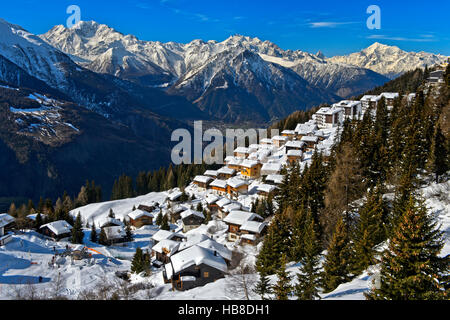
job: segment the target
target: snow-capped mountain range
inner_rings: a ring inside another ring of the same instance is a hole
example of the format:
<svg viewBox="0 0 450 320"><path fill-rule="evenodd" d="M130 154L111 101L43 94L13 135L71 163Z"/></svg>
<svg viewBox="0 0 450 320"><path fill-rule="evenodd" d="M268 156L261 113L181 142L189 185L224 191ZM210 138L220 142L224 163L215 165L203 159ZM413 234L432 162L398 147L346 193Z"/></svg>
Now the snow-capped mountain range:
<svg viewBox="0 0 450 320"><path fill-rule="evenodd" d="M369 69L393 79L406 72L418 68L423 68L426 66L431 66L445 62L449 57L439 54L435 54L423 52L406 52L395 46L388 46L377 42L367 48L359 52L344 56L336 56L327 60L334 63L343 63Z"/></svg>

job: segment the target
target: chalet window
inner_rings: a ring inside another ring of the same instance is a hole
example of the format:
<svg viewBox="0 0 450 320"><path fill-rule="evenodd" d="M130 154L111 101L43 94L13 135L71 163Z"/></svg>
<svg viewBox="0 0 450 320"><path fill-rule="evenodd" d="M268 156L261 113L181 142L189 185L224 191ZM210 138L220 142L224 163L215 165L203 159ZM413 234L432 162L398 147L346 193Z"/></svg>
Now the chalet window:
<svg viewBox="0 0 450 320"><path fill-rule="evenodd" d="M209 276L209 272L204 272L204 278L208 278Z"/></svg>

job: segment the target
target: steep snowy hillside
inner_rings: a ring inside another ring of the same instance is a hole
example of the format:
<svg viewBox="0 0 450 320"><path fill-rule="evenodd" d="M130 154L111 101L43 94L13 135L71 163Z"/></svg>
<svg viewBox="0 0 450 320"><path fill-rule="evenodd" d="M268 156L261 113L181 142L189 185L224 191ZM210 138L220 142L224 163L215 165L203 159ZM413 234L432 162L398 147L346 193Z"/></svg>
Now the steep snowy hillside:
<svg viewBox="0 0 450 320"><path fill-rule="evenodd" d="M442 55L423 52L406 52L395 46L384 45L377 42L362 51L343 56L336 56L328 59L328 61L335 63L342 63L372 70L388 77L392 79L400 75L405 72L419 68L423 68L427 65L430 66L443 63L449 58Z"/></svg>

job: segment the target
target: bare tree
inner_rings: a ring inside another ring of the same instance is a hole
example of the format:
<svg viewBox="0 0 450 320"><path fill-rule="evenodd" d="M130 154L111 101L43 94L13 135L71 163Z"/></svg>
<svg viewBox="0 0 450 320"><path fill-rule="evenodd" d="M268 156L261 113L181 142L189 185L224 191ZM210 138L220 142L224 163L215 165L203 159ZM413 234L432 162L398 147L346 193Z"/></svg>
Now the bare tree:
<svg viewBox="0 0 450 320"><path fill-rule="evenodd" d="M231 296L240 297L246 300L250 300L250 293L253 292L253 289L257 280L256 279L254 268L247 265L242 265L242 264L235 268L230 275L229 279L229 285L226 289Z"/></svg>

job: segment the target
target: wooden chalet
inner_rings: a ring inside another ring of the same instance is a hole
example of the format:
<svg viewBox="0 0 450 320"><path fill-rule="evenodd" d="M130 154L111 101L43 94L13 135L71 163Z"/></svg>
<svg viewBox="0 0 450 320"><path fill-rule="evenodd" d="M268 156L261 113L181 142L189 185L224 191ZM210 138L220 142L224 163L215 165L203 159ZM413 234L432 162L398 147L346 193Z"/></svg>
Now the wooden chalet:
<svg viewBox="0 0 450 320"><path fill-rule="evenodd" d="M225 260L215 251L213 252L205 248L195 245L172 256L170 263L166 264L163 273L163 278L166 283L171 282L173 290L177 290L181 291L190 289L208 284L224 277L228 270Z"/></svg>
<svg viewBox="0 0 450 320"><path fill-rule="evenodd" d="M9 232L15 228L15 218L10 215L5 213L6 214L0 214L0 246L2 246L8 243L12 240L12 233Z"/></svg>
<svg viewBox="0 0 450 320"><path fill-rule="evenodd" d="M247 182L243 180L236 177L234 177L227 180L227 192L230 196L234 196L236 197L241 194L247 194L248 190L248 186Z"/></svg>
<svg viewBox="0 0 450 320"><path fill-rule="evenodd" d="M249 221L263 222L264 219L260 216L258 214L244 211L233 211L226 216L223 220L228 226L228 241L233 242L240 239L241 232L240 227Z"/></svg>
<svg viewBox="0 0 450 320"><path fill-rule="evenodd" d="M287 162L291 165L302 161L303 159L303 152L300 150L289 150L287 153Z"/></svg>
<svg viewBox="0 0 450 320"><path fill-rule="evenodd" d="M165 239L163 240L162 240L152 247L152 257L155 257L156 261L159 261L154 264L159 267L170 262L170 257L176 253L177 252L180 245L180 242L172 240Z"/></svg>
<svg viewBox="0 0 450 320"><path fill-rule="evenodd" d="M210 183L209 188L211 190L216 194L221 195L225 195L227 192L227 183L225 180L217 179Z"/></svg>
<svg viewBox="0 0 450 320"><path fill-rule="evenodd" d="M185 233L200 226L204 221L205 217L202 212L197 211L195 210L189 209L187 210L182 212L181 215L183 230L184 234Z"/></svg>
<svg viewBox="0 0 450 320"><path fill-rule="evenodd" d="M241 175L246 178L252 179L256 179L260 177L262 164L257 161L253 160L249 160L247 159L242 162L241 167Z"/></svg>
<svg viewBox="0 0 450 320"><path fill-rule="evenodd" d="M134 227L139 228L145 225L152 225L154 217L153 213L138 209L136 209L128 214L128 217L130 222Z"/></svg>
<svg viewBox="0 0 450 320"><path fill-rule="evenodd" d="M64 220L59 220L46 224L42 225L39 230L40 233L44 235L52 238L58 241L64 238L70 237L71 235L72 226L67 222Z"/></svg>
<svg viewBox="0 0 450 320"><path fill-rule="evenodd" d="M106 243L107 245L111 245L119 243L127 242L125 230L123 226L111 226L109 227L104 227L103 229L106 235Z"/></svg>
<svg viewBox="0 0 450 320"><path fill-rule="evenodd" d="M228 179L232 177L236 174L236 169L225 166L217 170L217 178L220 179ZM240 169L240 166L239 167Z"/></svg>
<svg viewBox="0 0 450 320"><path fill-rule="evenodd" d="M213 179L212 178L208 176L199 175L194 178L193 182L198 188L202 190L206 190Z"/></svg>
<svg viewBox="0 0 450 320"><path fill-rule="evenodd" d="M256 245L258 241L265 233L267 229L267 223L263 222L255 221L246 221L245 223L241 225L239 231L240 231L240 235L241 243L246 244Z"/></svg>

